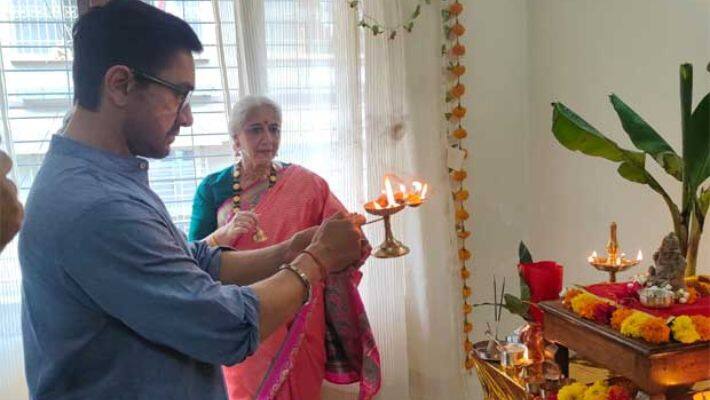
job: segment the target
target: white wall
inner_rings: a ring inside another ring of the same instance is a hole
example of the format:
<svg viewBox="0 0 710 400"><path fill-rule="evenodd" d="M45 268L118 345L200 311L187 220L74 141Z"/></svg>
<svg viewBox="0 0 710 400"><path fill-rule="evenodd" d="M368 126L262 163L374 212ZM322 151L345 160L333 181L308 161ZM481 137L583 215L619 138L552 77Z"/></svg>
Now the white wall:
<svg viewBox="0 0 710 400"><path fill-rule="evenodd" d="M466 101L471 116L466 125L470 133L466 143L471 155L466 168L469 172L468 186L471 192L468 208L471 212L472 246L473 260L471 278L474 302L493 301L492 278L493 273L500 279L507 276L507 288L513 293L517 293L518 281L515 266L517 262L517 243L528 236L529 218L528 206L532 195L527 166L529 162L529 138L528 97L529 73L527 21L528 2L519 0L475 0L464 2L467 32L463 39L469 51L465 61L468 72L463 79L467 88ZM487 321L492 320L492 309L486 308L473 311L474 335L480 341ZM515 318L506 318L501 326L501 332L508 332L523 321ZM470 399L482 399L475 376L468 378L468 384L475 388Z"/></svg>
<svg viewBox="0 0 710 400"><path fill-rule="evenodd" d="M608 94L615 93L641 115L681 153L678 67L683 62L693 62L695 73L695 104L710 88L710 74L704 68L710 60L710 1L704 0L535 0L529 10L531 75L530 80L531 152L540 155L531 159L530 165L533 198L529 205L531 245L537 256L555 258L565 266L566 282L592 282L605 277L584 263L586 256L594 249L602 251L608 237L608 223L613 220L618 221L621 247L631 254L642 249L648 261L664 235L672 230L669 213L660 196L645 186L631 183L618 176L615 165L605 160L570 152L557 143L551 132L551 101L558 100L564 102L602 132L627 148L633 148L608 100ZM678 200L680 184L670 177L652 161L648 160L652 172ZM710 234L705 233L698 265L700 271L710 272ZM644 265L621 275L627 277L646 269Z"/></svg>
<svg viewBox="0 0 710 400"><path fill-rule="evenodd" d="M678 67L684 61L695 65L695 102L710 89L710 75L704 70L710 59L710 0L470 0L465 1L468 32L463 41L468 48L466 83L471 116L467 126L472 134L468 142L471 158L468 163L472 191L473 263L474 301L492 301L491 275L506 276L512 291L518 290L515 269L518 240L525 239L536 259L554 259L565 266L565 283L591 283L605 278L585 263L586 256L594 249L603 252L610 220L618 221L621 246L630 253L642 248L648 260L663 236L672 229L668 212L658 195L646 187L628 182L618 176L612 163L568 151L556 142L551 132L551 100L563 101L603 132L625 146L632 146L621 128L606 96L614 91L651 123L680 153ZM710 272L710 233L706 233L700 249L699 271ZM493 318L490 309L474 312L475 338L481 339L485 323ZM679 186L653 164L651 171L668 187ZM505 332L520 324L520 319L506 315L500 328ZM640 267L620 277L642 271ZM477 390L472 399L483 398Z"/></svg>

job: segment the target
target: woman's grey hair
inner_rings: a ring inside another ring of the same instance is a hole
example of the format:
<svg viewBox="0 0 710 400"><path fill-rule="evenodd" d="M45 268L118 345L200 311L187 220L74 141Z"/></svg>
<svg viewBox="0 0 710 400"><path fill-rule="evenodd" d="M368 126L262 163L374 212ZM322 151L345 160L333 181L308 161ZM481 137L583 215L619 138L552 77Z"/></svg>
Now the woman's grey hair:
<svg viewBox="0 0 710 400"><path fill-rule="evenodd" d="M242 129L245 122L253 112L263 107L271 108L276 114L280 123L282 116L281 107L274 101L268 97L251 95L241 98L233 107L230 114L229 129L230 137L233 137Z"/></svg>

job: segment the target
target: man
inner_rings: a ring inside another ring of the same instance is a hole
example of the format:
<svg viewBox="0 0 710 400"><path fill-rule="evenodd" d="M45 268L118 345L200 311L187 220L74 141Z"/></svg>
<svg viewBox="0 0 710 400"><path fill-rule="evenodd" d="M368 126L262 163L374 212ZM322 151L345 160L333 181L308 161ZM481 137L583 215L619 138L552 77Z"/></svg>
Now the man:
<svg viewBox="0 0 710 400"><path fill-rule="evenodd" d="M252 353L260 342L295 313L308 296L310 287L325 276L359 260L361 235L349 220L339 216L312 230L301 232L289 241L266 249L242 252L223 251L200 243L189 244L171 221L163 203L148 186L146 161L135 156L165 158L180 128L193 124L189 99L196 82L193 53L203 50L200 41L185 22L137 0L114 0L81 16L73 28L75 109L64 135L55 135L28 197L26 217L20 240L20 256L23 275L23 335L28 385L32 399L225 399L220 365L236 364Z"/></svg>
<svg viewBox="0 0 710 400"><path fill-rule="evenodd" d="M6 177L12 167L12 161L4 151L0 150L0 253L4 248L12 239L19 230L22 222L23 212L22 206L17 199L17 190L15 185Z"/></svg>

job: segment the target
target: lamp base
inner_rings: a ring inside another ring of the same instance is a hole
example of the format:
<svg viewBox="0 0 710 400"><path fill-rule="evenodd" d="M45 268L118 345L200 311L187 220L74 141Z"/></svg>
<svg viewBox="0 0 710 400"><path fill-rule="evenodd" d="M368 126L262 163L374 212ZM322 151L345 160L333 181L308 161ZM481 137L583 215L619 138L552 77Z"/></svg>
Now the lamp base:
<svg viewBox="0 0 710 400"><path fill-rule="evenodd" d="M393 258L402 256L408 254L411 250L396 239L391 240L387 240L373 250L372 255L378 258Z"/></svg>

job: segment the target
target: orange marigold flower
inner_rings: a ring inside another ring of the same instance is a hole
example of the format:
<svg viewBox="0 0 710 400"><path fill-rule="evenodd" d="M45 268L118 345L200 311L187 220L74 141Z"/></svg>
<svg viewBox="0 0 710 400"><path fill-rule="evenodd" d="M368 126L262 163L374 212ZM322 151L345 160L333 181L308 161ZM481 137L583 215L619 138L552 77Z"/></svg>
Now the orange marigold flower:
<svg viewBox="0 0 710 400"><path fill-rule="evenodd" d="M450 90L450 95L455 98L459 98L464 95L465 91L465 85L458 83Z"/></svg>
<svg viewBox="0 0 710 400"><path fill-rule="evenodd" d="M695 327L695 329L700 336L702 341L710 341L710 317L707 317L699 315L695 315L690 317Z"/></svg>
<svg viewBox="0 0 710 400"><path fill-rule="evenodd" d="M459 208L456 212L455 217L457 221L463 221L467 220L470 216L468 212L463 208Z"/></svg>
<svg viewBox="0 0 710 400"><path fill-rule="evenodd" d="M464 348L466 352L469 352L473 350L473 345L471 341L467 338L466 339L464 343Z"/></svg>
<svg viewBox="0 0 710 400"><path fill-rule="evenodd" d="M456 56L462 56L465 54L466 50L465 46L459 43L458 43L452 47L451 52Z"/></svg>
<svg viewBox="0 0 710 400"><path fill-rule="evenodd" d="M459 260L464 261L466 261L470 259L471 258L471 254L470 251L465 248L463 248L459 250L458 254Z"/></svg>
<svg viewBox="0 0 710 400"><path fill-rule="evenodd" d="M451 33L456 36L462 36L465 32L465 27L459 23L455 23L451 28Z"/></svg>
<svg viewBox="0 0 710 400"><path fill-rule="evenodd" d="M634 311L628 308L618 308L612 315L611 324L612 328L616 330L620 330L622 324L625 319L631 315Z"/></svg>
<svg viewBox="0 0 710 400"><path fill-rule="evenodd" d="M570 306L571 302L572 299L578 295L582 293L582 291L578 289L572 288L567 290L563 299L563 304L567 306Z"/></svg>
<svg viewBox="0 0 710 400"><path fill-rule="evenodd" d="M464 280L469 278L470 276L470 272L468 269L464 268L462 268L460 272L461 278L464 279Z"/></svg>
<svg viewBox="0 0 710 400"><path fill-rule="evenodd" d="M689 296L687 301L686 304L692 304L696 302L700 296L698 291L694 288L692 287L688 287L687 289Z"/></svg>
<svg viewBox="0 0 710 400"><path fill-rule="evenodd" d="M454 181L462 181L467 178L467 174L465 170L454 170L453 172L452 170L451 176Z"/></svg>
<svg viewBox="0 0 710 400"><path fill-rule="evenodd" d="M467 109L464 107L460 106L456 106L456 107L452 109L452 115L457 118L459 119L463 118L466 114Z"/></svg>
<svg viewBox="0 0 710 400"><path fill-rule="evenodd" d="M466 70L465 66L460 64L458 64L450 68L453 75L457 77L459 77L465 74Z"/></svg>
<svg viewBox="0 0 710 400"><path fill-rule="evenodd" d="M457 139L463 139L467 137L467 131L463 128L458 128L452 132L452 136Z"/></svg>
<svg viewBox="0 0 710 400"><path fill-rule="evenodd" d="M464 332L466 333L470 333L472 331L473 327L471 323L469 322L465 322L464 327Z"/></svg>
<svg viewBox="0 0 710 400"><path fill-rule="evenodd" d="M644 340L654 344L667 343L670 339L670 329L662 318L656 318L654 317L643 323L640 328L641 336Z"/></svg>
<svg viewBox="0 0 710 400"><path fill-rule="evenodd" d="M464 189L460 189L459 191L455 192L453 196L456 201L464 201L468 199L469 197L469 193L468 191Z"/></svg>
<svg viewBox="0 0 710 400"><path fill-rule="evenodd" d="M463 11L463 7L461 3L456 2L456 3L451 4L449 11L452 15L458 15Z"/></svg>
<svg viewBox="0 0 710 400"><path fill-rule="evenodd" d="M462 230L457 232L457 237L461 239L467 239L471 234L471 232L466 230Z"/></svg>
<svg viewBox="0 0 710 400"><path fill-rule="evenodd" d="M464 286L462 290L462 294L464 298L467 298L471 296L471 288L467 286Z"/></svg>
<svg viewBox="0 0 710 400"><path fill-rule="evenodd" d="M463 308L464 314L470 314L472 311L472 306L469 304L465 302Z"/></svg>
<svg viewBox="0 0 710 400"><path fill-rule="evenodd" d="M578 314L582 317L586 319L593 319L598 302L596 301L591 301L593 302L584 303L578 310Z"/></svg>

